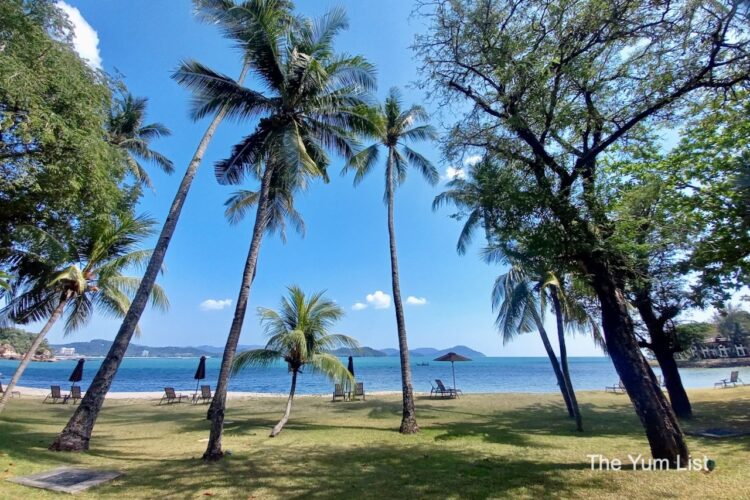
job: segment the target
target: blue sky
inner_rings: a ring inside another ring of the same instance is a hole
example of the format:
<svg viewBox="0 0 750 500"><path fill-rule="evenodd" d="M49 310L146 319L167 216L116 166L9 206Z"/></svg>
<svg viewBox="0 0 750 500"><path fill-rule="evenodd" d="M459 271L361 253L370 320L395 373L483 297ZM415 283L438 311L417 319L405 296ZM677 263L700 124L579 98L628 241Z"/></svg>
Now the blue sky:
<svg viewBox="0 0 750 500"><path fill-rule="evenodd" d="M286 246L273 236L265 238L241 343L263 344L255 310L256 306L276 306L287 285L297 284L309 291L326 290L348 313L335 330L355 337L364 345L380 348L397 346L393 305L381 294L391 294L385 205L382 200L384 182L382 168L355 189L351 177L340 177L341 159L331 165L332 181L327 185L318 182L298 198L298 207L305 219L308 234L303 238L291 234ZM153 145L175 162L177 173L171 177L151 169L156 193L147 192L139 208L162 222L183 171L208 122L193 123L188 117L189 95L169 78L179 60L190 57L236 77L239 71L239 55L212 27L195 22L189 0L135 1L67 0L69 13L76 24L77 49L90 63L122 76L132 93L150 98L148 121L161 121L173 130L173 135ZM504 347L494 328L489 294L495 277L504 269L483 263L478 256L481 240L464 256L457 256L454 246L462 224L448 217L450 209L432 213L431 202L445 185L429 186L414 171L396 194L396 225L403 298L414 297L405 307L410 347L466 345L491 355L524 356L545 355L537 334L526 335ZM212 143L191 191L166 259L167 274L160 280L173 304L169 313L145 312L142 321L142 337L134 342L152 345L224 345L252 230L252 219L232 227L223 218L223 203L235 188L217 185L211 167L255 124L224 122ZM394 85L403 89L406 104L422 103L434 109L411 84L417 77L417 62L409 47L421 21L409 17L413 6L402 0L361 0L346 4L351 28L337 39L337 50L366 56L378 69L379 99ZM112 339L120 323L98 317L69 340ZM568 340L571 355L599 355L589 338L581 335ZM313 0L297 1L299 12L318 16L337 3ZM441 162L437 145L425 143L414 146L438 165L443 177L451 166ZM54 344L64 339L59 326L48 337Z"/></svg>

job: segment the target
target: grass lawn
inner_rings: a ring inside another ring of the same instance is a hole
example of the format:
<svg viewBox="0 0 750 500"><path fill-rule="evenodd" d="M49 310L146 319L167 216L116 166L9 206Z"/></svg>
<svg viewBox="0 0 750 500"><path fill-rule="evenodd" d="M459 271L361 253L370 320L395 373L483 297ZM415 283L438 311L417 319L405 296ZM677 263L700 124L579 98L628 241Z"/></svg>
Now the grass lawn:
<svg viewBox="0 0 750 500"><path fill-rule="evenodd" d="M707 455L718 464L712 473L630 470L602 472L590 470L589 453L619 458L629 465L627 454L649 456L648 444L626 396L583 392L580 396L586 433L575 433L558 396L529 394L468 395L459 400L418 399L418 418L423 430L416 436L399 436L400 402L399 396L377 396L364 402L332 403L321 397L302 397L296 401L289 424L277 439L267 435L283 410L283 399L251 399L230 401L224 445L233 454L215 465L199 461L208 435L205 408L183 404L160 408L152 401L123 400L108 401L96 427L91 450L83 454L60 454L45 449L73 411L70 405L42 405L38 399L13 400L0 418L0 498L48 498L59 494L17 485L3 480L68 464L117 469L126 476L80 495L85 498L197 498L213 496L221 498L332 497L425 498L545 497L635 497L750 498L750 436L733 439L688 438L693 457ZM722 426L750 432L750 387L732 389L690 391L696 417L683 425L686 431Z"/></svg>

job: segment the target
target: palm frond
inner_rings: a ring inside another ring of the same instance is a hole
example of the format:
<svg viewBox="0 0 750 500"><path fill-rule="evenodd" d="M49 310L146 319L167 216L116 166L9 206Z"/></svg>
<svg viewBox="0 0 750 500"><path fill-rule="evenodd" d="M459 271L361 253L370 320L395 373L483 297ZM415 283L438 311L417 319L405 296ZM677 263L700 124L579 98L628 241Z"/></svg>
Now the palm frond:
<svg viewBox="0 0 750 500"><path fill-rule="evenodd" d="M242 352L236 355L233 361L230 374L233 376L247 368L252 366L265 368L273 365L284 358L281 352L268 349L257 349Z"/></svg>

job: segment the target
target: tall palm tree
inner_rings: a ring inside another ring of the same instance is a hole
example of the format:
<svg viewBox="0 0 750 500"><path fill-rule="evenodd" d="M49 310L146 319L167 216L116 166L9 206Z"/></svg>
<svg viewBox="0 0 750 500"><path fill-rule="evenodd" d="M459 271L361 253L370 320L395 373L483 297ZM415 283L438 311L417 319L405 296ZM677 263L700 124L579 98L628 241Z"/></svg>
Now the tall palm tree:
<svg viewBox="0 0 750 500"><path fill-rule="evenodd" d="M117 98L109 114L107 125L108 141L125 152L126 165L134 177L142 184L150 188L154 187L146 170L139 161L147 161L157 166L166 173L171 174L174 170L173 162L162 154L151 149L150 144L152 140L171 135L171 131L164 125L160 123L143 124L148 100L141 97L136 97L126 91Z"/></svg>
<svg viewBox="0 0 750 500"><path fill-rule="evenodd" d="M140 283L140 279L121 274L128 267L141 265L149 255L151 251L135 249L139 242L151 233L152 220L143 217L122 219L104 224L100 223L87 230L83 237L66 242L60 242L41 229L27 228L31 238L27 249L12 251L13 266L19 281L14 287L15 293L0 314L14 322L22 324L46 320L16 370L0 403L0 412L4 407L9 395L49 331L61 317L66 316L64 332L70 334L88 322L95 309L111 317L123 317L130 304L130 298ZM151 302L156 308L167 309L168 301L160 286L155 286L151 293Z"/></svg>
<svg viewBox="0 0 750 500"><path fill-rule="evenodd" d="M369 173L378 161L381 146L386 150L385 175L386 180L385 193L390 249L392 288L398 335L402 381L402 396L403 402L400 432L406 434L417 433L419 429L416 418L405 321L401 297L394 218L394 208L395 188L406 180L408 166L415 167L431 185L436 184L439 176L437 170L431 162L410 147L408 142L434 139L437 135L435 129L427 123L428 115L421 106L414 105L405 110L397 88L391 88L384 104L377 111L378 127L375 134L378 141L355 155L346 167L355 171L354 181L356 185Z"/></svg>
<svg viewBox="0 0 750 500"><path fill-rule="evenodd" d="M298 375L306 365L311 371L321 373L333 380L354 381L353 377L338 357L328 352L341 347L358 348L360 344L354 339L344 335L329 333L329 328L344 315L343 310L333 301L323 297L323 292L319 292L307 298L302 290L296 286L288 287L289 297L282 298L280 310L276 311L268 308L259 308L259 315L266 334L270 337L265 348L241 352L233 361L232 374L236 374L248 366L258 366L265 367L282 360L286 363L291 374L291 387L284 414L269 436L274 437L281 432L289 417L295 393Z"/></svg>
<svg viewBox="0 0 750 500"><path fill-rule="evenodd" d="M216 164L215 171L217 179L221 184L238 184L249 174L261 183L255 198L256 217L233 319L227 339L215 392L207 415L213 423L204 460L217 460L223 456L221 445L228 382L246 311L263 235L269 224L270 195L275 175L292 186L305 186L309 179L318 177L327 182L328 148L348 159L354 153L355 135L373 130L366 105L367 94L375 87L374 68L361 57L337 55L333 49L333 40L348 24L343 9L333 9L317 21L301 18L289 22L289 13L272 0L253 0L242 5L242 16L256 27L256 36L246 53L255 75L264 87L263 92L255 91L197 62L185 61L176 74L178 82L194 92L193 116L199 117L225 106L228 114L240 119L257 119L257 127L234 148L228 158Z"/></svg>
<svg viewBox="0 0 750 500"><path fill-rule="evenodd" d="M188 165L176 192L140 285L108 353L103 361L83 399L63 430L49 448L59 451L80 451L88 449L90 438L102 405L126 352L148 300L163 262L191 186L206 151L218 127L227 115L228 105L218 108L202 137ZM258 32L252 24L244 24L241 18L242 8L227 0L193 0L197 17L220 28L228 38L234 41L243 52L243 65L237 83L242 84L249 69L250 62L244 55L247 50L245 43L251 45Z"/></svg>

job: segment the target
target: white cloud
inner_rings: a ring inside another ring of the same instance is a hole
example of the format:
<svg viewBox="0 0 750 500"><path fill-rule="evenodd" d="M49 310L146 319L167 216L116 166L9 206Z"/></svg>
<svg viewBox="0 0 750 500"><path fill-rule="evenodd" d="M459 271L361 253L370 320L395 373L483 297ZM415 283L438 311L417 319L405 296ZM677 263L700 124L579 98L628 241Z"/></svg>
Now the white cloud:
<svg viewBox="0 0 750 500"><path fill-rule="evenodd" d="M99 51L99 37L97 32L92 27L83 17L78 9L62 1L58 1L55 5L67 15L73 27L73 44L74 48L79 55L88 65L94 69L102 69L102 60Z"/></svg>
<svg viewBox="0 0 750 500"><path fill-rule="evenodd" d="M218 300L214 299L207 299L200 303L199 307L203 311L212 311L221 310L231 306L233 300L229 299Z"/></svg>
<svg viewBox="0 0 750 500"><path fill-rule="evenodd" d="M367 303L372 304L375 309L385 309L389 307L391 302L391 296L379 290L378 290L373 293L366 296Z"/></svg>
<svg viewBox="0 0 750 500"><path fill-rule="evenodd" d="M419 306L427 304L427 299L423 297L408 296L406 302L407 304L411 305L415 305Z"/></svg>
<svg viewBox="0 0 750 500"><path fill-rule="evenodd" d="M448 166L445 171L445 174L442 176L443 180L449 181L453 180L457 178L464 179L466 178L466 174L463 168L458 167Z"/></svg>
<svg viewBox="0 0 750 500"><path fill-rule="evenodd" d="M476 165L479 161L483 160L481 155L473 155L468 157L463 161L464 166L471 166Z"/></svg>
<svg viewBox="0 0 750 500"><path fill-rule="evenodd" d="M352 306L352 310L359 311L367 308L368 307L367 304L365 304L361 302L357 302Z"/></svg>

